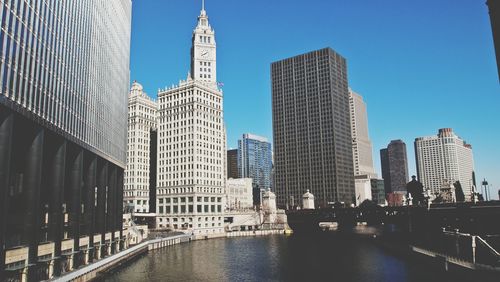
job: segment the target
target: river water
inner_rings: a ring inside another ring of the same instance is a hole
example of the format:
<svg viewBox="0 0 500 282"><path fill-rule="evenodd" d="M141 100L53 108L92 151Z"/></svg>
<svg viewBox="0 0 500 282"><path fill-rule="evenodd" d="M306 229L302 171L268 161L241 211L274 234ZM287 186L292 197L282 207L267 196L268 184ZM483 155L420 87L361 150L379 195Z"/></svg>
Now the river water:
<svg viewBox="0 0 500 282"><path fill-rule="evenodd" d="M328 233L319 233L312 237L275 235L271 236L205 240L182 244L151 252L102 278L105 281L128 281L132 282L143 281L364 281L370 282L385 281L409 281L413 282L446 281L457 281L457 279L446 276L442 272L429 268L426 264L389 252L366 239L353 238L353 236Z"/></svg>

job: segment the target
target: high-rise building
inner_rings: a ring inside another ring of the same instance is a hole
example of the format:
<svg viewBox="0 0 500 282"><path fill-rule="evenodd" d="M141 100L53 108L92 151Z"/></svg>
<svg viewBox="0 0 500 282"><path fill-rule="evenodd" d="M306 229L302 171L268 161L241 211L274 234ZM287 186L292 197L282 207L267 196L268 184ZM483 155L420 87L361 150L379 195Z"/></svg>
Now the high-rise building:
<svg viewBox="0 0 500 282"><path fill-rule="evenodd" d="M232 150L227 150L227 177L228 179L232 178L234 179L239 178L238 163L238 149L230 149Z"/></svg>
<svg viewBox="0 0 500 282"><path fill-rule="evenodd" d="M419 181L424 185L424 189L430 189L434 194L439 193L445 182L452 183L456 181L460 181L463 191L467 201L471 201L472 186L475 182L474 177L474 165L472 147L454 133L451 128L439 129L438 136L420 137L415 139L415 148L417 171Z"/></svg>
<svg viewBox="0 0 500 282"><path fill-rule="evenodd" d="M131 21L131 0L46 1L0 1L0 10L0 235L0 275L7 280L45 280L117 251L123 246L122 222L123 172L125 167L127 98L129 82L129 68Z"/></svg>
<svg viewBox="0 0 500 282"><path fill-rule="evenodd" d="M238 167L240 178L249 178L253 179L253 188L254 205L260 205L260 196L261 192L271 188L272 156L271 144L267 139L267 138L251 134L243 134L242 138L238 142Z"/></svg>
<svg viewBox="0 0 500 282"><path fill-rule="evenodd" d="M216 45L214 31L209 23L207 14L203 6L198 19L198 23L192 34L191 65L191 72L186 81L181 81L178 86L158 91L159 106L158 129L158 149L157 218L156 224L160 228L181 229L192 230L195 236L210 236L224 231L223 222L223 212L225 193L226 171L226 141L223 117L223 100L222 91L217 88L216 79Z"/></svg>
<svg viewBox="0 0 500 282"><path fill-rule="evenodd" d="M157 113L158 107L157 102L153 100L143 91L143 86L134 81L129 94L128 109L128 129L127 158L124 183L124 200L135 213L146 213L150 211L150 177L156 174L151 175L150 163L151 153L154 153L155 149L150 147L151 139L157 127Z"/></svg>
<svg viewBox="0 0 500 282"><path fill-rule="evenodd" d="M487 0L487 4L489 8L490 19L492 28L494 42L496 53L497 65L499 78L500 80L500 1L496 0Z"/></svg>
<svg viewBox="0 0 500 282"><path fill-rule="evenodd" d="M368 127L368 122L366 106L361 95L349 89L350 114L352 141L352 145L354 168L354 174L357 176L362 175L366 175L370 178L377 178L373 164L372 149L372 144L369 138Z"/></svg>
<svg viewBox="0 0 500 282"><path fill-rule="evenodd" d="M406 144L401 140L394 140L389 143L387 148L380 150L381 165L382 173L382 177L384 180L385 190L386 194L396 192L406 192L406 185L409 180L407 153Z"/></svg>
<svg viewBox="0 0 500 282"><path fill-rule="evenodd" d="M301 204L302 195L308 190L315 196L316 206L325 206L330 202L339 202L352 203L354 199L354 177L348 84L346 60L330 48L327 48L275 62L271 66L272 88L273 125L274 131L275 189L279 206L290 208Z"/></svg>

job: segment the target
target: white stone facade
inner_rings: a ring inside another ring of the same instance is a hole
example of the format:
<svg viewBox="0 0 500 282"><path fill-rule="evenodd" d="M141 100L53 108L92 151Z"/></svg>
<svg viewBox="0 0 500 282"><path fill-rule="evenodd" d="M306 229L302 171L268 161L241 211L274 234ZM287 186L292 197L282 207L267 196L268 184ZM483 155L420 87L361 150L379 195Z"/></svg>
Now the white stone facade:
<svg viewBox="0 0 500 282"><path fill-rule="evenodd" d="M349 88L350 115L351 123L352 144L354 169L355 175L367 175L371 178L378 178L373 165L372 146L371 139L369 139L368 124L366 105L363 100L363 97Z"/></svg>
<svg viewBox="0 0 500 282"><path fill-rule="evenodd" d="M191 77L195 80L205 82L213 88L217 88L216 58L216 51L215 32L209 23L207 14L203 6L199 17L198 18L198 23L193 33L192 39L191 58Z"/></svg>
<svg viewBox="0 0 500 282"><path fill-rule="evenodd" d="M302 196L303 204L303 209L315 209L314 200L314 196L308 189L305 194Z"/></svg>
<svg viewBox="0 0 500 282"><path fill-rule="evenodd" d="M276 195L272 192L269 190L268 190L264 192L262 196L262 209L264 212L271 213L276 213L277 209L276 202Z"/></svg>
<svg viewBox="0 0 500 282"><path fill-rule="evenodd" d="M415 144L418 178L420 182L424 185L424 189L431 189L433 194L439 193L442 186L445 181L452 183L456 181L460 181L467 202L471 200L474 165L472 147L466 143L453 132L451 128L445 128L439 130L438 136L425 137L415 138Z"/></svg>
<svg viewBox="0 0 500 282"><path fill-rule="evenodd" d="M208 23L208 18L204 9L202 9L197 26L193 33L193 41L191 65L191 74L186 81L181 81L178 86L158 91L159 100L157 178L157 227L189 231L198 236L209 236L213 234L224 232L225 182L226 177L225 158L226 139L223 118L223 96L216 84L215 49L215 40L213 31Z"/></svg>
<svg viewBox="0 0 500 282"><path fill-rule="evenodd" d="M134 82L130 90L128 107L127 162L124 179L124 200L126 204L132 205L134 213L149 213L149 206L150 152L151 130L156 129L156 124L158 104L143 91L143 87L138 83Z"/></svg>
<svg viewBox="0 0 500 282"><path fill-rule="evenodd" d="M370 176L366 175L362 175L360 176L355 176L355 180L356 204L358 206L363 202L366 200L372 200L371 180Z"/></svg>
<svg viewBox="0 0 500 282"><path fill-rule="evenodd" d="M252 179L250 178L241 178L235 179L231 178L226 181L227 206L228 210L248 210L253 208Z"/></svg>

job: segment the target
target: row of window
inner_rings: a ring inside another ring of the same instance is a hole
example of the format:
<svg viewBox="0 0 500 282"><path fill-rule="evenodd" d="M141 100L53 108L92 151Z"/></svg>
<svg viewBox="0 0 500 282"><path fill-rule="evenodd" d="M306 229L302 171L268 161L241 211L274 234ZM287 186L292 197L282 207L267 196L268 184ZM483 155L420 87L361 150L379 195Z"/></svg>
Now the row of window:
<svg viewBox="0 0 500 282"><path fill-rule="evenodd" d="M159 206L158 209L158 213L161 214L193 214L194 212L194 205L185 205L177 206L179 205L174 205L172 206L168 205L166 206ZM221 213L222 211L222 206L220 205L196 205L196 213Z"/></svg>

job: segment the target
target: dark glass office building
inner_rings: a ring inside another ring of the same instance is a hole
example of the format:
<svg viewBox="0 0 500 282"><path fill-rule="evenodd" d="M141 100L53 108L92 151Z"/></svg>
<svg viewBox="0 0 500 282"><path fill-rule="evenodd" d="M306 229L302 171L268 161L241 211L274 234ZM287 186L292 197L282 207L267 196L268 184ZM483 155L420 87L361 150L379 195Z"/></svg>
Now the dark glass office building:
<svg viewBox="0 0 500 282"><path fill-rule="evenodd" d="M49 0L41 1L13 0L0 2L0 237L0 280L45 280L115 252L123 247L122 220L123 174L125 162L131 19L131 0L93 0L77 1Z"/></svg>
<svg viewBox="0 0 500 282"><path fill-rule="evenodd" d="M399 192L406 192L406 185L409 180L407 155L406 144L401 140L394 140L390 142L387 148L381 149L380 152L382 175L384 181L385 191L386 193Z"/></svg>
<svg viewBox="0 0 500 282"><path fill-rule="evenodd" d="M237 179L235 178L240 178L238 168L238 149L230 149L232 150L227 150L227 179L232 178Z"/></svg>
<svg viewBox="0 0 500 282"><path fill-rule="evenodd" d="M330 202L352 203L355 195L349 99L346 60L330 48L327 48L275 62L271 65L274 142L275 180L278 205L284 208L291 208L302 205L302 196L308 188L315 197L316 207L324 207Z"/></svg>
<svg viewBox="0 0 500 282"><path fill-rule="evenodd" d="M238 142L238 167L240 178L252 178L253 196L254 205L258 206L261 205L261 193L269 189L270 190L272 186L271 178L272 168L272 153L271 144L267 139L267 138L248 133L243 135L242 138Z"/></svg>

